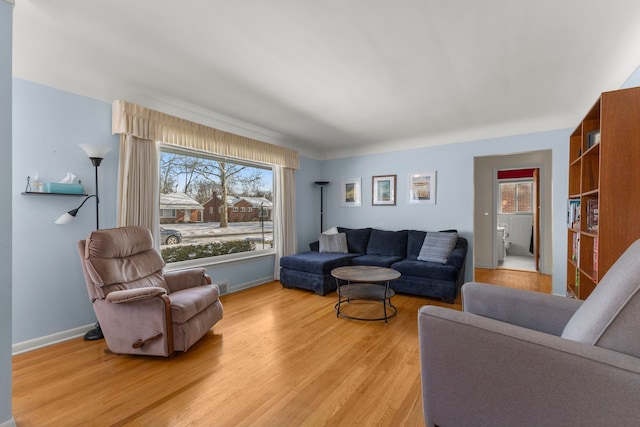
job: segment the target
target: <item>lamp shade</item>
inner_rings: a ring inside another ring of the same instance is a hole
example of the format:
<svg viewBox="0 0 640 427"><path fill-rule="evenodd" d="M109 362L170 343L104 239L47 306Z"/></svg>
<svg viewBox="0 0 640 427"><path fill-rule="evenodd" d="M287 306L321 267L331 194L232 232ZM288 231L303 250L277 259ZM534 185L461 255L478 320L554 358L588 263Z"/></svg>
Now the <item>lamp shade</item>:
<svg viewBox="0 0 640 427"><path fill-rule="evenodd" d="M111 146L107 145L82 144L81 144L79 145L85 152L89 158L98 158L103 159L106 155L112 148Z"/></svg>
<svg viewBox="0 0 640 427"><path fill-rule="evenodd" d="M55 222L55 224L64 225L69 223L75 218L68 212L66 212L60 216Z"/></svg>

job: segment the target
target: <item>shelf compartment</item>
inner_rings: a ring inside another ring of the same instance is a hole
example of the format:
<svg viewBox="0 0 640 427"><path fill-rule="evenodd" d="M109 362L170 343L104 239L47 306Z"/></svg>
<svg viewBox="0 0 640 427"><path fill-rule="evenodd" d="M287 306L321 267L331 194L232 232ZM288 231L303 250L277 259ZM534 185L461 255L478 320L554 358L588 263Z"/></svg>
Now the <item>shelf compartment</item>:
<svg viewBox="0 0 640 427"><path fill-rule="evenodd" d="M571 165L578 160L582 154L582 126L580 125L573 133L570 137L570 144L569 161Z"/></svg>
<svg viewBox="0 0 640 427"><path fill-rule="evenodd" d="M580 238L579 267L582 275L589 279L589 281L593 283L594 288L598 281L597 266L597 236L590 233L580 233Z"/></svg>
<svg viewBox="0 0 640 427"><path fill-rule="evenodd" d="M600 148L599 144L592 148L582 156L581 172L581 193L586 193L599 189L599 176Z"/></svg>
<svg viewBox="0 0 640 427"><path fill-rule="evenodd" d="M579 158L578 161L573 163L569 167L569 197L578 197L581 192L581 161Z"/></svg>

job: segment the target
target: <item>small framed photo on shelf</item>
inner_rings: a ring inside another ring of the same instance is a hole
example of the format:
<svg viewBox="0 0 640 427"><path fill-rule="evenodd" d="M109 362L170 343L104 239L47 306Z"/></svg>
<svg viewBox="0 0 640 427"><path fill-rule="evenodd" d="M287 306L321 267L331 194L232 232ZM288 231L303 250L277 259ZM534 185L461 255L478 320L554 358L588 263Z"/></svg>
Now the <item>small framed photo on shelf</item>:
<svg viewBox="0 0 640 427"><path fill-rule="evenodd" d="M397 175L386 175L384 176L372 176L372 206L396 206L396 179Z"/></svg>
<svg viewBox="0 0 640 427"><path fill-rule="evenodd" d="M356 179L349 179L341 181L341 207L361 207L361 177Z"/></svg>
<svg viewBox="0 0 640 427"><path fill-rule="evenodd" d="M429 172L411 173L409 179L409 204L436 204L436 171Z"/></svg>

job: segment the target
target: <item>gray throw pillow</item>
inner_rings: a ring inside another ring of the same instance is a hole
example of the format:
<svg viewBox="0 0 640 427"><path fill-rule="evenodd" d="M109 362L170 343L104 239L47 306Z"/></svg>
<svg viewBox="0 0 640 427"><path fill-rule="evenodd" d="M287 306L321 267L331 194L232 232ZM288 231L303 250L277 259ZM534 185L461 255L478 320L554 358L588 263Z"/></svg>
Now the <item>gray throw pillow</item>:
<svg viewBox="0 0 640 427"><path fill-rule="evenodd" d="M319 237L319 253L348 253L347 241L345 233L339 233L335 234L321 234Z"/></svg>
<svg viewBox="0 0 640 427"><path fill-rule="evenodd" d="M421 249L417 259L423 261L428 261L437 263L446 264L447 260L457 241L458 236L457 233L443 232L427 232Z"/></svg>

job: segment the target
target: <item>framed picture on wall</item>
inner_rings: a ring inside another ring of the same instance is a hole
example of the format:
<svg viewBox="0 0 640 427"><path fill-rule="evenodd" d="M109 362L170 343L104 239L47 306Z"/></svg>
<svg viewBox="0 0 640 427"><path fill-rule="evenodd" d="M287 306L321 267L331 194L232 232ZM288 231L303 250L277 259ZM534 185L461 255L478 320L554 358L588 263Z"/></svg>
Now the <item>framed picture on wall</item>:
<svg viewBox="0 0 640 427"><path fill-rule="evenodd" d="M349 179L341 181L341 207L361 207L361 177L356 179Z"/></svg>
<svg viewBox="0 0 640 427"><path fill-rule="evenodd" d="M409 177L409 204L436 204L436 171L431 172L411 173Z"/></svg>
<svg viewBox="0 0 640 427"><path fill-rule="evenodd" d="M384 176L372 176L372 206L396 206L396 175L388 175Z"/></svg>

